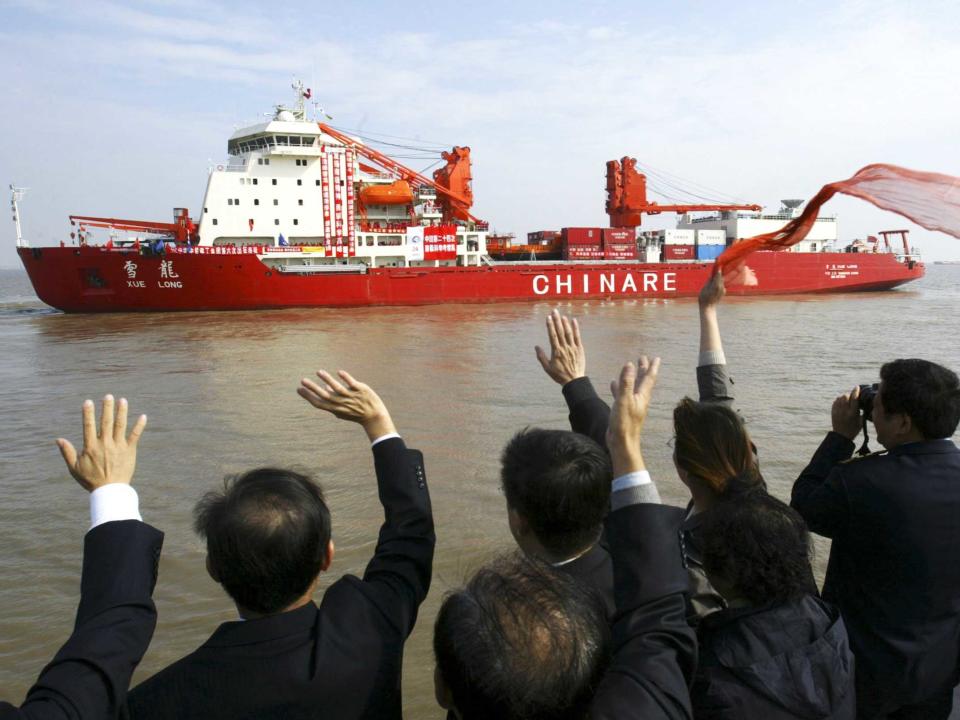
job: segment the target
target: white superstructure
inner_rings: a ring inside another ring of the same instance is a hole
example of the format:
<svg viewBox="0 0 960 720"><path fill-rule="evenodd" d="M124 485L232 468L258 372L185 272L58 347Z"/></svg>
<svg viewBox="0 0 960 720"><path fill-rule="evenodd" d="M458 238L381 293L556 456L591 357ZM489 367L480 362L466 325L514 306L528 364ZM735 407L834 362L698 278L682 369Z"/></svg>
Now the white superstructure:
<svg viewBox="0 0 960 720"><path fill-rule="evenodd" d="M308 119L303 103L311 93L295 82L297 100L294 107L276 106L273 119L236 130L227 141L228 160L211 168L198 224L199 248L214 246L257 246L265 260L285 271L334 270L331 266L398 267L457 265L479 265L486 252L486 226L469 223L442 226L436 190L428 185L411 185L411 202L376 205L358 203L363 189L390 185L399 179L394 175L361 162L358 151L323 131L317 122ZM442 241L448 252L430 253ZM437 236L438 226L444 228L444 235Z"/></svg>
<svg viewBox="0 0 960 720"><path fill-rule="evenodd" d="M781 201L781 209L776 213L769 213L745 211L729 211L698 217L685 214L678 219L677 227L682 229L705 230L722 230L725 234L727 243L778 230L801 213L802 200L789 199ZM838 231L837 216L818 216L805 239L787 250L794 252L819 252L837 249Z"/></svg>

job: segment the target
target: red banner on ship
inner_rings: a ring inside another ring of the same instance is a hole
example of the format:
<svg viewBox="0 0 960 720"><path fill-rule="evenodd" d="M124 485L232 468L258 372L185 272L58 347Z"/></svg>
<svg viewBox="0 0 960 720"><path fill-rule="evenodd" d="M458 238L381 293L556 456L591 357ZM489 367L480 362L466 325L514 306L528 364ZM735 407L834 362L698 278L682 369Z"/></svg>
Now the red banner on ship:
<svg viewBox="0 0 960 720"><path fill-rule="evenodd" d="M445 225L441 226L429 226L424 228L424 260L440 260L455 259L457 254L456 233L457 229L456 225Z"/></svg>
<svg viewBox="0 0 960 720"><path fill-rule="evenodd" d="M735 243L722 253L716 262L717 267L726 274L740 270L746 257L757 250L778 250L787 248L801 241L808 234L816 219L821 206L837 193L858 197L882 209L896 213L929 230L939 231L960 238L960 178L942 174L911 170L888 164L875 164L866 166L849 179L825 185L806 206L802 213L778 231L758 235ZM748 281L738 284L752 284Z"/></svg>

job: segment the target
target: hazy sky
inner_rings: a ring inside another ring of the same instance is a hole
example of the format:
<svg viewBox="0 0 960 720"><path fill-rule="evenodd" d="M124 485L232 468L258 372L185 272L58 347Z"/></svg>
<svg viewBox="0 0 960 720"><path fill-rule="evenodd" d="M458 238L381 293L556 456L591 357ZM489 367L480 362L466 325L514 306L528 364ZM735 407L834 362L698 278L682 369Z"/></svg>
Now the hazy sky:
<svg viewBox="0 0 960 720"><path fill-rule="evenodd" d="M262 3L161 0L143 2L0 0L0 65L5 69L0 124L0 181L31 188L21 209L25 233L35 245L68 239L70 213L168 220L173 206L187 206L196 215L205 189L207 166L225 159L227 137L236 126L256 122L277 103L291 101L291 76L301 76L339 127L470 146L474 162L475 213L505 232L604 223L604 162L625 155L699 184L775 209L783 197L809 197L825 183L847 177L864 165L883 161L960 176L960 94L958 90L960 2L658 2L481 2L477 3L307 2ZM842 198L829 202L826 212L839 214L843 239L911 224L857 200ZM915 229L913 239L928 259L960 258L960 241ZM0 266L15 266L14 229L8 217L0 236ZM646 227L673 226L674 215L651 218ZM409 160L419 170L431 161Z"/></svg>

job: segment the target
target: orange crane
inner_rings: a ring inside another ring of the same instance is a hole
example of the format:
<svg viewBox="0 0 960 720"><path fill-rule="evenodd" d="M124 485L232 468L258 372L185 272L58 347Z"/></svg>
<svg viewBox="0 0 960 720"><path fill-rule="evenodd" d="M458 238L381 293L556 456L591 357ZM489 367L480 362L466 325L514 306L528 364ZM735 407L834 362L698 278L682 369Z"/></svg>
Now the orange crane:
<svg viewBox="0 0 960 720"><path fill-rule="evenodd" d="M451 152L445 152L441 155L447 163L445 167L435 171L433 180L400 164L388 156L373 149L344 133L324 123L317 123L321 130L366 158L380 165L394 174L403 181L417 185L425 185L435 188L442 197L438 198L442 211L444 221L458 220L482 222L468 211L473 203L470 169L470 149L466 147L454 147Z"/></svg>
<svg viewBox="0 0 960 720"><path fill-rule="evenodd" d="M647 200L646 176L636 170L636 159L624 156L621 161L613 160L607 162L606 188L607 192L606 211L610 219L610 227L634 228L641 225L643 213L652 215L664 212L682 213L699 211L762 210L760 205L694 204L663 205Z"/></svg>
<svg viewBox="0 0 960 720"><path fill-rule="evenodd" d="M185 208L174 208L174 223L164 223L157 221L146 221L99 217L73 215L69 216L70 224L74 225L79 222L82 229L86 227L94 227L172 236L176 242L184 243L197 241L197 228L194 222L189 216L189 211Z"/></svg>

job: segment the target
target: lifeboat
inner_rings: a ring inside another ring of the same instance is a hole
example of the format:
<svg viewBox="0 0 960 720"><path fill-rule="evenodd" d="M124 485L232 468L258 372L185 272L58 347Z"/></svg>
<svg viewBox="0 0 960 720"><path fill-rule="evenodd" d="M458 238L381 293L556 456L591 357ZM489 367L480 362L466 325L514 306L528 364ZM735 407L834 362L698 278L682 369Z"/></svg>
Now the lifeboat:
<svg viewBox="0 0 960 720"><path fill-rule="evenodd" d="M398 205L411 204L413 200L413 193L409 183L403 180L397 180L389 184L383 185L369 185L360 190L360 200L364 206L379 205Z"/></svg>

